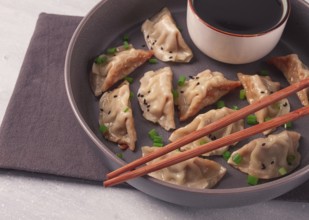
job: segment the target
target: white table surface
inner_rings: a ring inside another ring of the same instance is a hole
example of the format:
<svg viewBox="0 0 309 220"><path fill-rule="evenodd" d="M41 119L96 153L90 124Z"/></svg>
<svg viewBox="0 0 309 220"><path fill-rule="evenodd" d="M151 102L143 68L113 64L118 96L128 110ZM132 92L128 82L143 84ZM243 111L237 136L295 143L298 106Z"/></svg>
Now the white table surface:
<svg viewBox="0 0 309 220"><path fill-rule="evenodd" d="M246 218L255 219L309 219L309 204L274 200L240 208L216 209L207 209L182 207L157 200L133 189L113 188L106 188L87 182L66 178L4 170L0 170L0 219L129 219L226 219L242 219ZM83 16L100 0L0 0L0 125L13 90L22 62L40 12Z"/></svg>

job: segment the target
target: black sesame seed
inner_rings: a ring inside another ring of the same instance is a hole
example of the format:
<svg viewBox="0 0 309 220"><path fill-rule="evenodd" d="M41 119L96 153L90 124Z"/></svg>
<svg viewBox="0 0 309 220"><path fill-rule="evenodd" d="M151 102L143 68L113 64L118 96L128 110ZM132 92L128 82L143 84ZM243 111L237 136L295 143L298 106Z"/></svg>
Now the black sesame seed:
<svg viewBox="0 0 309 220"><path fill-rule="evenodd" d="M173 59L172 55L171 57L170 55L169 59Z"/></svg>
<svg viewBox="0 0 309 220"><path fill-rule="evenodd" d="M150 108L150 105L148 103L147 108Z"/></svg>
<svg viewBox="0 0 309 220"><path fill-rule="evenodd" d="M264 91L259 92L262 94L263 94L266 92Z"/></svg>
<svg viewBox="0 0 309 220"><path fill-rule="evenodd" d="M201 83L197 82L196 86L201 85L199 84Z"/></svg>
<svg viewBox="0 0 309 220"><path fill-rule="evenodd" d="M192 76L189 76L190 79L194 79L196 77Z"/></svg>
<svg viewBox="0 0 309 220"><path fill-rule="evenodd" d="M271 161L271 164L274 164L274 161Z"/></svg>
<svg viewBox="0 0 309 220"><path fill-rule="evenodd" d="M144 105L147 105L148 104L145 98L144 100Z"/></svg>
<svg viewBox="0 0 309 220"><path fill-rule="evenodd" d="M261 165L261 169L264 170L266 169L266 166L263 162Z"/></svg>
<svg viewBox="0 0 309 220"><path fill-rule="evenodd" d="M110 110L108 113L108 116L111 112Z"/></svg>
<svg viewBox="0 0 309 220"><path fill-rule="evenodd" d="M104 111L101 107L100 110L100 111Z"/></svg>
<svg viewBox="0 0 309 220"><path fill-rule="evenodd" d="M162 46L160 49L163 50L164 50Z"/></svg>
<svg viewBox="0 0 309 220"><path fill-rule="evenodd" d="M270 94L273 94L273 91L270 91Z"/></svg>
<svg viewBox="0 0 309 220"><path fill-rule="evenodd" d="M171 51L169 51L169 53L174 53Z"/></svg>
<svg viewBox="0 0 309 220"><path fill-rule="evenodd" d="M150 50L154 49L152 48L154 47L150 47Z"/></svg>
<svg viewBox="0 0 309 220"><path fill-rule="evenodd" d="M145 97L143 96L145 95L140 95L141 98Z"/></svg>
<svg viewBox="0 0 309 220"><path fill-rule="evenodd" d="M114 95L114 98L117 98L117 95Z"/></svg>
<svg viewBox="0 0 309 220"><path fill-rule="evenodd" d="M184 91L180 91L180 93L184 93Z"/></svg>
<svg viewBox="0 0 309 220"><path fill-rule="evenodd" d="M194 78L198 80L200 78L198 76Z"/></svg>
<svg viewBox="0 0 309 220"><path fill-rule="evenodd" d="M151 92L149 89L148 94Z"/></svg>
<svg viewBox="0 0 309 220"><path fill-rule="evenodd" d="M262 146L265 146L266 144L267 143L262 143Z"/></svg>
<svg viewBox="0 0 309 220"><path fill-rule="evenodd" d="M286 101L283 105L283 107L287 107L288 103Z"/></svg>
<svg viewBox="0 0 309 220"><path fill-rule="evenodd" d="M148 34L146 38L149 39L149 35Z"/></svg>
<svg viewBox="0 0 309 220"><path fill-rule="evenodd" d="M139 94L138 92L137 97L140 97L140 93Z"/></svg>

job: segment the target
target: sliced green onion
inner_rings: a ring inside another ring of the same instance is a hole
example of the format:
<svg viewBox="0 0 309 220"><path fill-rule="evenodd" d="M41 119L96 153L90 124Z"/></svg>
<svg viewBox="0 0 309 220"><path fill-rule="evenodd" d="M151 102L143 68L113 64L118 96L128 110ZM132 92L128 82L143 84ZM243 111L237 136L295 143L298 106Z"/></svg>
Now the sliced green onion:
<svg viewBox="0 0 309 220"><path fill-rule="evenodd" d="M292 165L296 158L295 155L288 155L287 158L287 163L290 165Z"/></svg>
<svg viewBox="0 0 309 220"><path fill-rule="evenodd" d="M129 35L128 34L124 34L122 39L123 41L127 41L128 43L129 39Z"/></svg>
<svg viewBox="0 0 309 220"><path fill-rule="evenodd" d="M232 109L235 110L239 110L239 107L235 105L233 105Z"/></svg>
<svg viewBox="0 0 309 220"><path fill-rule="evenodd" d="M236 154L232 156L232 160L235 164L239 165L240 164L242 160L242 156L238 153L236 153Z"/></svg>
<svg viewBox="0 0 309 220"><path fill-rule="evenodd" d="M266 70L261 70L259 73L259 75L264 76L268 76L269 74L270 73Z"/></svg>
<svg viewBox="0 0 309 220"><path fill-rule="evenodd" d="M178 91L175 89L173 89L172 92L174 100L178 99L179 95Z"/></svg>
<svg viewBox="0 0 309 220"><path fill-rule="evenodd" d="M125 80L131 84L132 84L134 80L132 79L134 78L130 77L127 76L123 78L125 79Z"/></svg>
<svg viewBox="0 0 309 220"><path fill-rule="evenodd" d="M219 109L225 107L225 105L224 101L221 100L216 103L217 109Z"/></svg>
<svg viewBox="0 0 309 220"><path fill-rule="evenodd" d="M165 145L162 143L158 143L154 142L153 145L153 146L158 147L163 147Z"/></svg>
<svg viewBox="0 0 309 220"><path fill-rule="evenodd" d="M129 43L127 42L129 41L124 41L123 43L124 49L128 50L130 47Z"/></svg>
<svg viewBox="0 0 309 220"><path fill-rule="evenodd" d="M281 176L282 174L282 176L287 174L287 170L283 167L281 167L281 169L280 167L278 171Z"/></svg>
<svg viewBox="0 0 309 220"><path fill-rule="evenodd" d="M156 130L154 129L153 129L149 131L148 134L151 139L152 139L156 136L159 136Z"/></svg>
<svg viewBox="0 0 309 220"><path fill-rule="evenodd" d="M208 143L207 140L200 140L199 143L199 145L203 145L207 143Z"/></svg>
<svg viewBox="0 0 309 220"><path fill-rule="evenodd" d="M185 84L186 78L185 76L180 76L178 80L178 84L179 86L183 86Z"/></svg>
<svg viewBox="0 0 309 220"><path fill-rule="evenodd" d="M121 159L123 158L123 154L121 153L116 153L116 156Z"/></svg>
<svg viewBox="0 0 309 220"><path fill-rule="evenodd" d="M104 125L100 125L99 130L103 133L107 132L108 130L108 128L103 124Z"/></svg>
<svg viewBox="0 0 309 220"><path fill-rule="evenodd" d="M241 89L239 94L239 98L242 100L244 100L246 97L246 91L243 89Z"/></svg>
<svg viewBox="0 0 309 220"><path fill-rule="evenodd" d="M106 62L107 61L107 57L105 56L100 56L96 58L94 62L97 64L102 64Z"/></svg>
<svg viewBox="0 0 309 220"><path fill-rule="evenodd" d="M126 107L124 110L124 112L128 112L129 111L129 107Z"/></svg>
<svg viewBox="0 0 309 220"><path fill-rule="evenodd" d="M267 117L263 120L266 122L272 119L271 117Z"/></svg>
<svg viewBox="0 0 309 220"><path fill-rule="evenodd" d="M156 58L151 58L147 61L151 64L157 64L157 62L158 62Z"/></svg>
<svg viewBox="0 0 309 220"><path fill-rule="evenodd" d="M284 124L284 128L287 129L291 129L293 127L292 122L288 122Z"/></svg>
<svg viewBox="0 0 309 220"><path fill-rule="evenodd" d="M111 48L108 48L107 51L108 54L115 54L117 52L117 48L115 47Z"/></svg>
<svg viewBox="0 0 309 220"><path fill-rule="evenodd" d="M231 152L229 151L225 151L222 156L223 156L223 157L226 161L230 158L231 154Z"/></svg>
<svg viewBox="0 0 309 220"><path fill-rule="evenodd" d="M257 185L258 184L258 180L260 180L256 177L251 175L248 175L247 178L247 182L248 184L254 186L252 185Z"/></svg>
<svg viewBox="0 0 309 220"><path fill-rule="evenodd" d="M163 143L163 138L160 136L153 136L152 141L153 139L153 142L159 143Z"/></svg>
<svg viewBox="0 0 309 220"><path fill-rule="evenodd" d="M257 117L256 116L251 114L252 115L248 115L246 118L247 124L252 125L258 124L257 119Z"/></svg>
<svg viewBox="0 0 309 220"><path fill-rule="evenodd" d="M134 97L134 94L131 90L130 92L129 98L131 101Z"/></svg>

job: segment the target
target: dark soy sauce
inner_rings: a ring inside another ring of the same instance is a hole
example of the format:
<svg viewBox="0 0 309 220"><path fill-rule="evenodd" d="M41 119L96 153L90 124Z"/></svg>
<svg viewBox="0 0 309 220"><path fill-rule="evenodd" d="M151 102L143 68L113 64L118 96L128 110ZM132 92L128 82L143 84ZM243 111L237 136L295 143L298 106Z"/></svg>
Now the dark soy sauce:
<svg viewBox="0 0 309 220"><path fill-rule="evenodd" d="M223 31L238 34L255 34L267 31L276 25L280 20L282 16L283 12L283 6L281 0L193 0L193 6L195 10L199 17L212 26Z"/></svg>

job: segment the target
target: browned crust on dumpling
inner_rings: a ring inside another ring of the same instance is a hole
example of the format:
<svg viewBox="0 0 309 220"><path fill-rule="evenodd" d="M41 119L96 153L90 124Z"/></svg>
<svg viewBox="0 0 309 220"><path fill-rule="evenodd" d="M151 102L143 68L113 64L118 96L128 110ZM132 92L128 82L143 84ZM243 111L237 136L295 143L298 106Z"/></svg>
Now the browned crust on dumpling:
<svg viewBox="0 0 309 220"><path fill-rule="evenodd" d="M309 77L309 71L308 69L302 62L296 54L285 55L287 56L274 57L272 58L267 62L273 65L282 72L290 84L293 84L302 80ZM298 96L303 106L309 106L309 102L308 98L309 94L309 89L307 88L297 92Z"/></svg>

